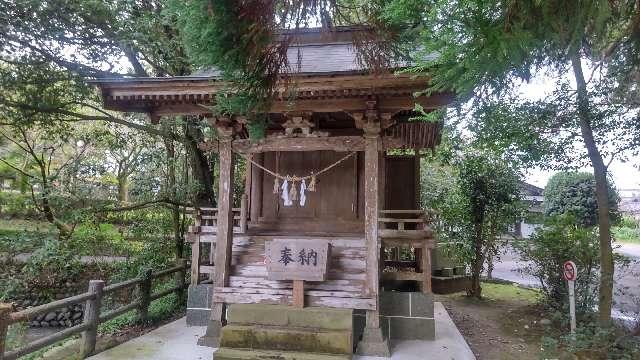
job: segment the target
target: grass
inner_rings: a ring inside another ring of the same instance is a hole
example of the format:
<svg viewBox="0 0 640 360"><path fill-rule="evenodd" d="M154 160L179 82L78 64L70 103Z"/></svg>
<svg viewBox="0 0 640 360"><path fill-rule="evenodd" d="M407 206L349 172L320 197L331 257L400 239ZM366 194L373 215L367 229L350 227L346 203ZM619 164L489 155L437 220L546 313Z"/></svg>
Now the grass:
<svg viewBox="0 0 640 360"><path fill-rule="evenodd" d="M519 287L515 284L503 284L484 282L482 284L482 296L488 300L497 301L506 301L511 302L513 301L532 304L536 304L540 298L540 293L538 290Z"/></svg>
<svg viewBox="0 0 640 360"><path fill-rule="evenodd" d="M617 226L612 228L613 234L616 240L622 243L640 244L640 229L636 228L627 227L621 226Z"/></svg>

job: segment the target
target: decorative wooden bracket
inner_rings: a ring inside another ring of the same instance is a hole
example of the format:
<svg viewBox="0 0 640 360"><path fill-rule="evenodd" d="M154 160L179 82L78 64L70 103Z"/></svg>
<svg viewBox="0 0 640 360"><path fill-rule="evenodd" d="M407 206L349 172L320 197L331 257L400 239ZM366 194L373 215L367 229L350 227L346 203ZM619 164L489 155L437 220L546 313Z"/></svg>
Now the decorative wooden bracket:
<svg viewBox="0 0 640 360"><path fill-rule="evenodd" d="M314 131L310 130L315 126L311 119L313 112L307 111L305 112L284 114L287 119L282 125L285 130L284 133L284 137L324 137L329 136L327 132ZM300 133L295 132L299 129Z"/></svg>
<svg viewBox="0 0 640 360"><path fill-rule="evenodd" d="M354 119L356 128L362 129L364 131L365 135L376 136L383 130L388 128L395 124L395 122L392 118L393 113L380 113L378 107L378 102L374 100L366 102L367 108L362 112L349 113Z"/></svg>

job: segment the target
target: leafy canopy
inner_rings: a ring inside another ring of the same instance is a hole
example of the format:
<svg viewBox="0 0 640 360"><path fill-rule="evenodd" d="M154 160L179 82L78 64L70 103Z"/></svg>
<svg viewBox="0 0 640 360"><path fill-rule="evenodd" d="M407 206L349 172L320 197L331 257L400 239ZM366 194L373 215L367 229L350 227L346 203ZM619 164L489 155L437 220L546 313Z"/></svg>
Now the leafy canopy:
<svg viewBox="0 0 640 360"><path fill-rule="evenodd" d="M576 222L576 224L587 227L593 226L597 224L598 209L596 197L595 184L595 179L593 174L584 172L558 172L551 177L548 182L544 192L545 196L544 206L545 216L552 217L560 215L570 215ZM609 186L609 195L610 217L613 222L617 221L620 217L617 206L619 199L617 192L612 186Z"/></svg>

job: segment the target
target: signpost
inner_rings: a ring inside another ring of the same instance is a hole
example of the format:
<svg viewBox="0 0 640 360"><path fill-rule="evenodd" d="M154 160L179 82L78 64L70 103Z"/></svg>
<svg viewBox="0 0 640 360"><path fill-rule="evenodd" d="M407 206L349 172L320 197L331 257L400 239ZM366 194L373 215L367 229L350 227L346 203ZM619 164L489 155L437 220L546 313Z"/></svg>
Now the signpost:
<svg viewBox="0 0 640 360"><path fill-rule="evenodd" d="M575 303L575 281L577 277L577 267L573 261L566 261L563 265L563 273L564 277L568 284L568 288L570 305L570 320L571 334L575 334L576 326Z"/></svg>
<svg viewBox="0 0 640 360"><path fill-rule="evenodd" d="M267 276L269 280L293 280L293 306L300 308L304 307L304 281L322 281L326 280L327 274L327 263L330 256L330 245L328 241L289 239L275 239L265 243L265 261L267 268Z"/></svg>

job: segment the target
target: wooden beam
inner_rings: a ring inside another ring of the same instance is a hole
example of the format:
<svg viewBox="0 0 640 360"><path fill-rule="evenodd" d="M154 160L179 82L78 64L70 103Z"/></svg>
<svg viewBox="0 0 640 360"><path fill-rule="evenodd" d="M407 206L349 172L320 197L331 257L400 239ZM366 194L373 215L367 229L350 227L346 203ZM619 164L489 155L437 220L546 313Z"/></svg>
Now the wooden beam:
<svg viewBox="0 0 640 360"><path fill-rule="evenodd" d="M251 154L280 151L310 151L327 150L348 152L355 151L364 151L364 138L360 136L331 136L327 137L303 137L281 138L266 138L254 143L248 139L237 140L233 141L233 149L237 152L247 154ZM400 138L396 138L389 136L383 136L381 142L381 147L380 151L384 151L392 149L404 148L407 144ZM198 146L202 151L218 152L219 144L215 139L200 143ZM434 142L430 147L436 147Z"/></svg>
<svg viewBox="0 0 640 360"><path fill-rule="evenodd" d="M364 138L360 136L339 136L335 137L303 137L281 138L268 138L255 142L248 140L237 140L233 142L233 148L236 152L249 154L254 153L272 152L281 151L308 151L329 150L347 152L364 150Z"/></svg>

